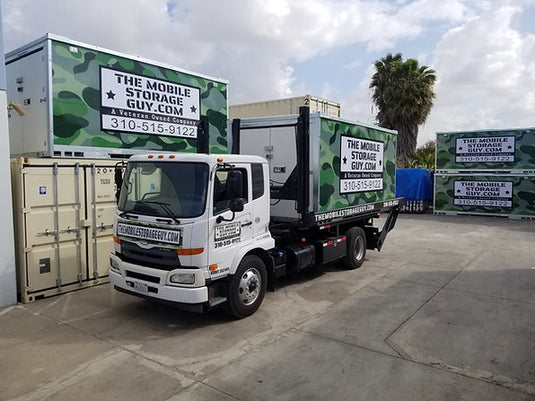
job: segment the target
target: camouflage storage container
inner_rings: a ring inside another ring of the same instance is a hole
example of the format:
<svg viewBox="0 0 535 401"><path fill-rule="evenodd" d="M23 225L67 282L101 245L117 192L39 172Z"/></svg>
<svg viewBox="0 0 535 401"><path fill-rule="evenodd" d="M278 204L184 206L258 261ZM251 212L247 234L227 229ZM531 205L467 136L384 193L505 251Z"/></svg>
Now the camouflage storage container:
<svg viewBox="0 0 535 401"><path fill-rule="evenodd" d="M9 114L11 156L28 155L42 157L121 157L150 150L195 152L201 146L213 153L227 153L227 81L189 72L165 65L84 44L52 35L48 35L6 55L7 92L8 102L16 102ZM199 125L205 115L208 121L209 145Z"/></svg>
<svg viewBox="0 0 535 401"><path fill-rule="evenodd" d="M311 137L314 138L313 160L317 160L317 164L312 165L316 190L319 194L315 197L314 211L322 212L395 199L395 169L397 133L386 129L332 118L316 114L311 119Z"/></svg>
<svg viewBox="0 0 535 401"><path fill-rule="evenodd" d="M513 172L517 174L535 174L535 127L525 129L517 129L459 132L438 132L436 138L436 172L440 174L467 174L484 171L488 173L497 174L504 172Z"/></svg>
<svg viewBox="0 0 535 401"><path fill-rule="evenodd" d="M312 113L309 118L307 129L300 140L299 128L301 116L297 115L244 119L240 121L239 135L235 135L235 130L233 125L233 149L235 153L260 155L266 158L270 164L272 191L272 219L286 220L299 219L300 215L311 224L321 224L338 221L400 204L395 195L395 166L397 135L395 131L348 121L316 113ZM300 197L300 191L306 192L304 197Z"/></svg>
<svg viewBox="0 0 535 401"><path fill-rule="evenodd" d="M516 218L535 218L535 175L487 175L483 174L463 175L447 175L435 174L435 214L479 214L511 217Z"/></svg>

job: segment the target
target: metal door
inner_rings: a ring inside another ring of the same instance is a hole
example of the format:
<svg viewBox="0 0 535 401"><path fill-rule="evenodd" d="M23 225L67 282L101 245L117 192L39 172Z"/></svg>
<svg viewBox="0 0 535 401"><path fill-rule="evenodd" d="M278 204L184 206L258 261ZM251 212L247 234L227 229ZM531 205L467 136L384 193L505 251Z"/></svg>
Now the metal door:
<svg viewBox="0 0 535 401"><path fill-rule="evenodd" d="M88 230L87 234L88 248L88 278L97 279L108 275L109 255L113 250L113 219L116 207L114 176L114 161L99 161L87 166L85 172L87 185L86 194L88 209Z"/></svg>
<svg viewBox="0 0 535 401"><path fill-rule="evenodd" d="M36 291L55 287L59 289L63 286L77 282L81 282L87 278L85 271L82 220L84 206L83 201L83 183L80 177L80 165L61 166L56 163L50 166L33 166L24 168L23 174L24 200L23 216L25 229L24 247L26 287L26 291Z"/></svg>

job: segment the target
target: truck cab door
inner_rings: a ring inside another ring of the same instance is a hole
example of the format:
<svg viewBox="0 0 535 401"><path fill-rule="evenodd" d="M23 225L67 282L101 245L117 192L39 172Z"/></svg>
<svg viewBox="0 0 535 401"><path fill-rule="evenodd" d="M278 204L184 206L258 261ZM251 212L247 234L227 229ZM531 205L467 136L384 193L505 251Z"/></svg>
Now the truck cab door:
<svg viewBox="0 0 535 401"><path fill-rule="evenodd" d="M211 267L210 272L211 278L218 278L229 274L232 260L238 251L251 242L253 237L252 231L253 219L250 184L250 166L245 165L241 167L237 165L232 167L217 167L214 173L213 182L213 192L210 196L211 209L210 213L209 248L209 263ZM236 188L238 184L240 188Z"/></svg>

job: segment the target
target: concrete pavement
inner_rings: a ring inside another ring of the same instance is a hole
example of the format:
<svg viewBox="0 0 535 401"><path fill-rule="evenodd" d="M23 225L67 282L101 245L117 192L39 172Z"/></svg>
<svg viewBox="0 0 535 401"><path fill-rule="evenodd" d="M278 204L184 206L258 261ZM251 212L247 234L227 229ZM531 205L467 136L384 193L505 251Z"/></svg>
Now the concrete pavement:
<svg viewBox="0 0 535 401"><path fill-rule="evenodd" d="M362 269L348 272L334 265L283 280L275 293L268 293L258 313L246 319L232 322L219 310L200 316L118 293L105 285L0 310L0 400L224 400L535 400L535 222L485 217L417 215L402 215L380 253L370 250Z"/></svg>

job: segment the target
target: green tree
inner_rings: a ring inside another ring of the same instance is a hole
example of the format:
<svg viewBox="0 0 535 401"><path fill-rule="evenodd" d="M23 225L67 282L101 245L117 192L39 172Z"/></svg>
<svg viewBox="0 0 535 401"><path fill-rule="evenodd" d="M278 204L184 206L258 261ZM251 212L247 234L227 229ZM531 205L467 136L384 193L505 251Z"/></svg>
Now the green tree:
<svg viewBox="0 0 535 401"><path fill-rule="evenodd" d="M397 165L403 168L407 167L411 156L415 153L418 133L418 126L425 122L431 110L435 96L433 86L436 80L435 71L426 66L419 66L418 61L410 58L404 61L400 53L393 55L389 54L374 63L376 71L372 77L370 88L372 92L372 99L377 109L376 120L380 127L398 130Z"/></svg>
<svg viewBox="0 0 535 401"><path fill-rule="evenodd" d="M425 168L433 171L435 166L435 155L436 141L429 141L422 146L418 148L409 161L408 166L410 168Z"/></svg>

